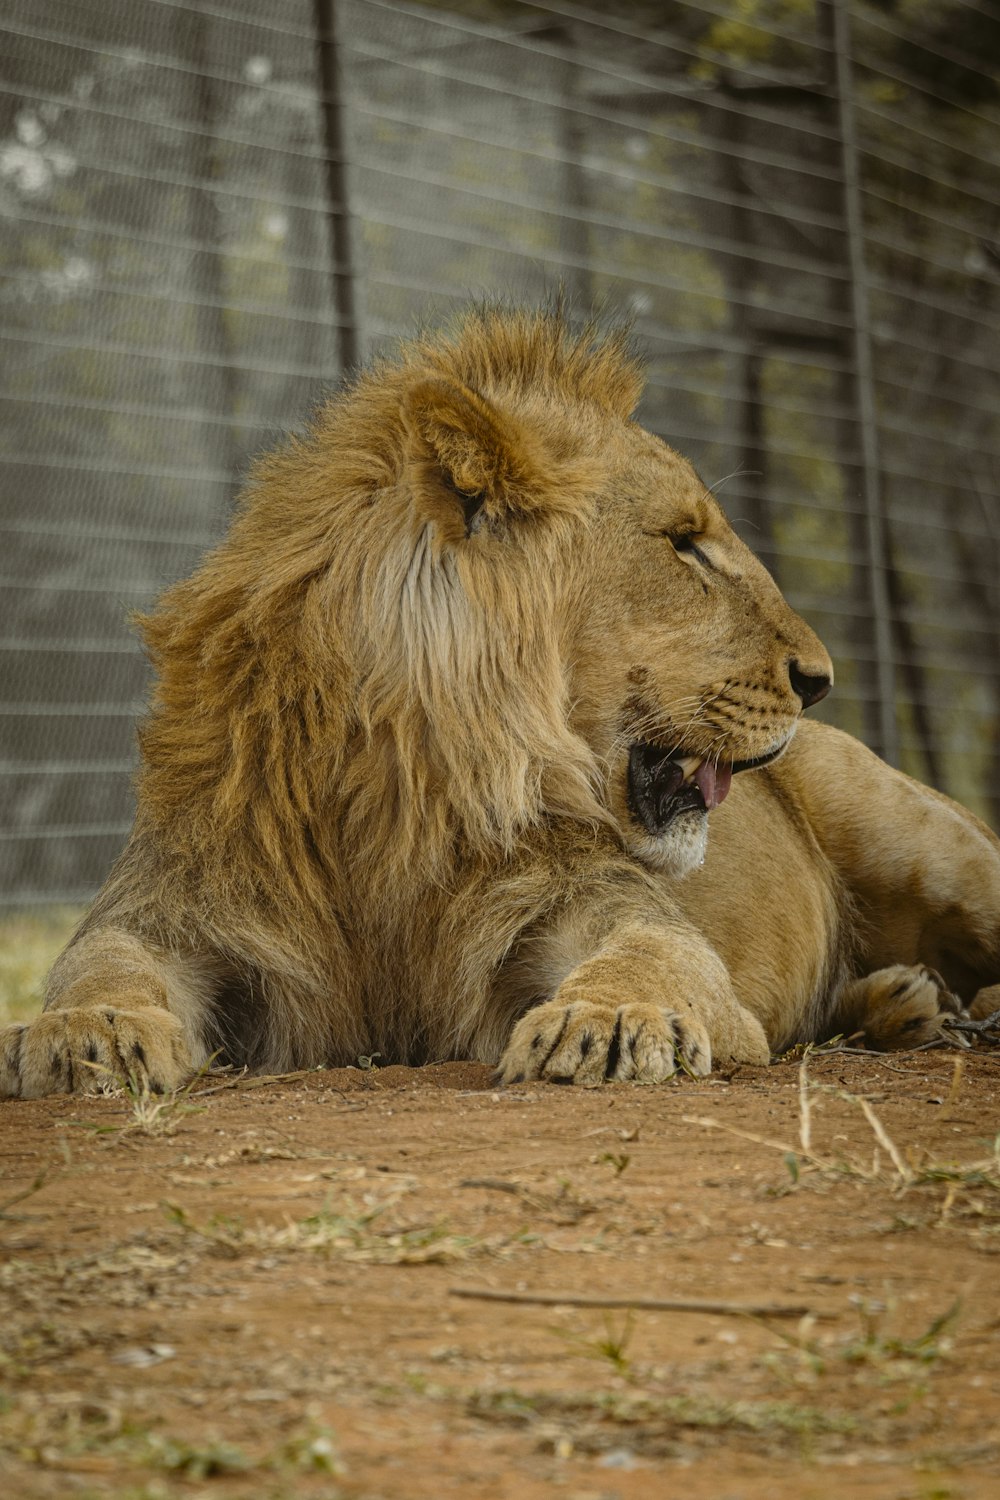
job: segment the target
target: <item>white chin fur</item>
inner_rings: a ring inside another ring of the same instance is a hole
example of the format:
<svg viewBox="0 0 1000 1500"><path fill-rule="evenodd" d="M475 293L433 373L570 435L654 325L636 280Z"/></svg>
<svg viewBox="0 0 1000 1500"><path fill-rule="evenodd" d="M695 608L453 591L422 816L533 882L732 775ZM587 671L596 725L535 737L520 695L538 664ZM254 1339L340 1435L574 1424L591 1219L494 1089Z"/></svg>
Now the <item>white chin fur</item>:
<svg viewBox="0 0 1000 1500"><path fill-rule="evenodd" d="M708 813L689 812L678 817L662 835L655 837L631 829L627 837L629 851L645 865L660 870L676 879L681 879L703 864L706 855L708 835Z"/></svg>

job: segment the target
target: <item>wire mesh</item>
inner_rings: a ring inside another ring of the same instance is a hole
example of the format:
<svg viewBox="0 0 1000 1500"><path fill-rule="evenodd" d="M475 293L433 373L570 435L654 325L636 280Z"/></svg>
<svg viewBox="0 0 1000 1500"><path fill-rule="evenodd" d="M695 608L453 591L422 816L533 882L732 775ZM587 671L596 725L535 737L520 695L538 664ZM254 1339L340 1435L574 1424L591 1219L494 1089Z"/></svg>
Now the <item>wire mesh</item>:
<svg viewBox="0 0 1000 1500"><path fill-rule="evenodd" d="M86 899L98 885L129 830L135 722L148 687L130 620L220 535L249 458L301 418L350 363L485 290L537 302L562 285L576 301L633 316L650 357L643 421L692 457L739 529L832 648L839 685L823 712L914 772L1000 823L1000 510L998 153L1000 29L994 8L965 0L637 0L602 9L572 0L286 0L280 8L261 0L7 0L0 26L0 338L0 538L0 905Z"/></svg>

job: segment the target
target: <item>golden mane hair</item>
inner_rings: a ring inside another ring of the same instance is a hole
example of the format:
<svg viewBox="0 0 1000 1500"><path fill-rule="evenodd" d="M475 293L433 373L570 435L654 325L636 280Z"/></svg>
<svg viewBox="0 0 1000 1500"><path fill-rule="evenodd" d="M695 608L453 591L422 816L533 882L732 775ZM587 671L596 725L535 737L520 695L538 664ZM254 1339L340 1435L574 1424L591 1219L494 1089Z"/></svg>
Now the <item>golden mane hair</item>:
<svg viewBox="0 0 1000 1500"><path fill-rule="evenodd" d="M605 816L594 791L600 776L589 748L569 728L559 637L560 596L575 527L585 526L601 472L599 455L571 442L552 412L593 408L628 417L642 392L642 371L623 329L573 331L561 310L530 314L492 305L468 314L452 333L403 345L398 360L379 362L321 408L306 433L257 462L230 533L191 577L174 585L141 624L158 679L150 713L141 733L140 811L158 845L209 888L240 889L299 925L301 903L327 908L341 879L392 881L394 869L419 863L429 879L441 880L455 849L509 851L525 827L553 810L596 821ZM442 488L442 473L450 489L477 500L483 518L501 533L509 516L545 515L546 524L522 529L523 544L502 569L451 544L464 534L462 506Z"/></svg>

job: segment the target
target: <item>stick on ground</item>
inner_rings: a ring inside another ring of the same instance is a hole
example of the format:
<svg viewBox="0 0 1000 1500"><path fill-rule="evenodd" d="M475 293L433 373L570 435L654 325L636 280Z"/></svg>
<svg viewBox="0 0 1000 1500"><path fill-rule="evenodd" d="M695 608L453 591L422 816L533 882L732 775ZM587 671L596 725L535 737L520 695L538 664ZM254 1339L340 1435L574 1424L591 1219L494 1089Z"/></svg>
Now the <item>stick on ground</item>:
<svg viewBox="0 0 1000 1500"><path fill-rule="evenodd" d="M793 1318L829 1316L803 1305L775 1304L745 1304L720 1301L592 1296L568 1293L537 1293L495 1290L487 1288L451 1287L448 1294L458 1298L531 1305L559 1305L600 1309L627 1309L637 1311L659 1311L755 1317Z"/></svg>

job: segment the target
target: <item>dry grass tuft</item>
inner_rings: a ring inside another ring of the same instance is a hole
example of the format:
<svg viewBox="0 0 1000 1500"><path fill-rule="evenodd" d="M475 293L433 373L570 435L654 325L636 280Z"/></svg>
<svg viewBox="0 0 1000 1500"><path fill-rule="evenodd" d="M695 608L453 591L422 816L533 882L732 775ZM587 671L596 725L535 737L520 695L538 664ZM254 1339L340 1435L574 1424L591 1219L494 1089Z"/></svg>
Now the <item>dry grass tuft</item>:
<svg viewBox="0 0 1000 1500"><path fill-rule="evenodd" d="M887 1190L896 1198L918 1189L943 1188L937 1222L939 1226L953 1216L969 1215L1000 1220L1000 1135L995 1136L990 1153L966 1162L949 1161L922 1147L899 1148L869 1100L844 1089L814 1081L808 1076L808 1052L801 1060L799 1074L799 1138L796 1144L747 1132L707 1116L684 1116L686 1122L722 1131L781 1152L790 1178L785 1191L799 1187L809 1176L820 1180L851 1179ZM835 1155L814 1145L813 1107L817 1096L833 1096L861 1112L875 1140L870 1158L848 1150ZM964 1063L960 1056L955 1062L948 1107L954 1105L960 1097Z"/></svg>
<svg viewBox="0 0 1000 1500"><path fill-rule="evenodd" d="M216 1217L204 1223L196 1223L179 1204L165 1205L172 1221L217 1254L231 1258L259 1254L295 1254L307 1252L350 1261L388 1265L449 1264L503 1248L507 1242L486 1241L452 1233L444 1222L417 1225L381 1224L382 1218L399 1199L398 1193L388 1198L357 1203L347 1198L335 1209L328 1205L316 1213L280 1224L261 1222L249 1225L230 1217Z"/></svg>

